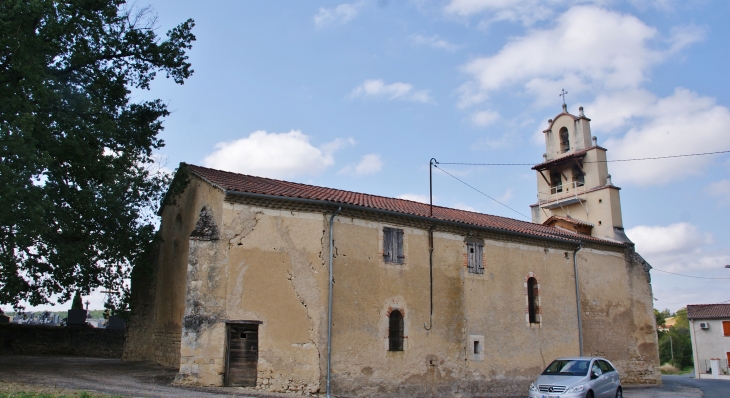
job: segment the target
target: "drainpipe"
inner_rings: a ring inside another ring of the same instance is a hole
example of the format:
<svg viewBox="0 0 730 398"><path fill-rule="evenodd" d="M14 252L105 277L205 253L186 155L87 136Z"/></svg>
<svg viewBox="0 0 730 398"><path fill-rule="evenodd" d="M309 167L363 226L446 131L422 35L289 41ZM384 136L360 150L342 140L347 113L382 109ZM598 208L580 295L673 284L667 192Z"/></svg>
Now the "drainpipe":
<svg viewBox="0 0 730 398"><path fill-rule="evenodd" d="M583 357L583 343L582 322L582 318L580 298L579 287L578 271L577 266L577 252L583 247L579 245L573 253L575 281L576 300L577 308L578 329L579 341L579 355Z"/></svg>
<svg viewBox="0 0 730 398"><path fill-rule="evenodd" d="M433 325L432 321L433 315L433 258L434 244L433 231L436 225L432 225L429 229L429 264L430 298L430 306L429 325L427 328L425 322L423 326L426 330L430 331Z"/></svg>
<svg viewBox="0 0 730 398"><path fill-rule="evenodd" d="M333 267L333 226L334 218L341 212L341 205L332 215L330 218L329 227L329 280L328 303L328 324L327 347L327 364L326 387L326 397L330 398L331 364L331 351L332 329L332 315Z"/></svg>

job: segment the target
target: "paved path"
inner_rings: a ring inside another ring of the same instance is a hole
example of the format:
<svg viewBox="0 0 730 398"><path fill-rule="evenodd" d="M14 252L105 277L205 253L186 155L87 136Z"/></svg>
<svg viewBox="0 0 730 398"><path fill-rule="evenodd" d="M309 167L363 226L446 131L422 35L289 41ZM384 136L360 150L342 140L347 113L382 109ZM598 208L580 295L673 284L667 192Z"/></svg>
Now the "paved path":
<svg viewBox="0 0 730 398"><path fill-rule="evenodd" d="M628 387L625 391L624 398L730 398L730 381L722 380L708 380L706 379L698 380L685 375L683 376L662 376L663 387Z"/></svg>

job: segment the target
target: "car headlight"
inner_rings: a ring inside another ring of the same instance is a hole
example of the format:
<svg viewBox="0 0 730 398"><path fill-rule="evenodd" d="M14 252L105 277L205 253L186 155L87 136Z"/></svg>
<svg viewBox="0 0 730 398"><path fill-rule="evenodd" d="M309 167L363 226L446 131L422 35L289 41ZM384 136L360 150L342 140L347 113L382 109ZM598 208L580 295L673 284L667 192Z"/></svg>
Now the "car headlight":
<svg viewBox="0 0 730 398"><path fill-rule="evenodd" d="M538 390L534 383L531 383L529 387L529 390L532 391L538 391Z"/></svg>
<svg viewBox="0 0 730 398"><path fill-rule="evenodd" d="M571 393L582 392L584 389L584 385L580 384L582 385L577 385L570 388L565 392L567 393Z"/></svg>

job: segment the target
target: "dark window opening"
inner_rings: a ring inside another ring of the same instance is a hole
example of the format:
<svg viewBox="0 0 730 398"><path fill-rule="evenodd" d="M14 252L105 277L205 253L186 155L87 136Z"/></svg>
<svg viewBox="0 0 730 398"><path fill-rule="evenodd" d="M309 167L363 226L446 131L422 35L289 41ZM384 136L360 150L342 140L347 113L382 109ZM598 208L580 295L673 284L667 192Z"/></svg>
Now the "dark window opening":
<svg viewBox="0 0 730 398"><path fill-rule="evenodd" d="M385 262L402 264L405 258L403 248L403 230L394 228L384 227L383 230L383 256Z"/></svg>
<svg viewBox="0 0 730 398"><path fill-rule="evenodd" d="M567 152L570 150L569 135L567 128L563 127L560 131L559 133L560 141L560 147L562 152Z"/></svg>
<svg viewBox="0 0 730 398"><path fill-rule="evenodd" d="M574 167L572 172L573 176L573 183L574 181L576 187L580 187L585 185L585 176L581 169L576 166L577 167Z"/></svg>
<svg viewBox="0 0 730 398"><path fill-rule="evenodd" d="M395 309L390 315L389 320L389 351L403 351L404 335L404 325L403 316L401 312Z"/></svg>
<svg viewBox="0 0 730 398"><path fill-rule="evenodd" d="M468 254L467 264L468 266L468 273L482 274L484 273L483 260L483 245L479 243L475 242L467 242Z"/></svg>
<svg viewBox="0 0 730 398"><path fill-rule="evenodd" d="M480 354L480 350L481 350L479 343L479 341L474 341L474 346L473 353L476 354Z"/></svg>
<svg viewBox="0 0 730 398"><path fill-rule="evenodd" d="M535 324L539 323L538 315L540 311L539 305L538 290L538 286L537 281L534 277L530 277L527 282L528 307L529 323L534 323Z"/></svg>
<svg viewBox="0 0 730 398"><path fill-rule="evenodd" d="M554 194L562 192L562 184L561 173L558 171L556 171L551 173L551 193Z"/></svg>

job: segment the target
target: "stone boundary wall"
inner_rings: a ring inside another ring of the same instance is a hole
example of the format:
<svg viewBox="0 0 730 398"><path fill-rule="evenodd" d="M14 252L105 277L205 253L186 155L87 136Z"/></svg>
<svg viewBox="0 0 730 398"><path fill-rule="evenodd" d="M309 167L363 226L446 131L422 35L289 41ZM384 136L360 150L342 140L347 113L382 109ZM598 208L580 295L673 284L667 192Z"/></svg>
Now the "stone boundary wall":
<svg viewBox="0 0 730 398"><path fill-rule="evenodd" d="M68 327L32 325L5 324L0 326L0 355L39 355L78 356L104 358L121 358L125 339L125 330L111 330L88 327Z"/></svg>

